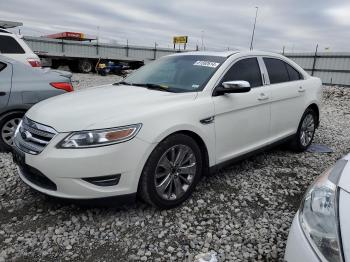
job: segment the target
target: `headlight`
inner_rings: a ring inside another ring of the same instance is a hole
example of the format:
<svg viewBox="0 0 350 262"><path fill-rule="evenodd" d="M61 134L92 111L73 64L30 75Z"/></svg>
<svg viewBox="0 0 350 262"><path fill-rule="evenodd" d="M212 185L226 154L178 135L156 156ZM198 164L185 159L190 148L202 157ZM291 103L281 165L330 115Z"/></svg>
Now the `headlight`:
<svg viewBox="0 0 350 262"><path fill-rule="evenodd" d="M299 219L303 230L310 243L322 261L342 261L342 255L339 232L337 185L339 177L346 163L344 165L343 159L337 162L336 166L328 170L318 178L316 180L309 188L305 196L299 211Z"/></svg>
<svg viewBox="0 0 350 262"><path fill-rule="evenodd" d="M67 137L63 140L56 146L59 148L82 148L95 147L109 145L124 142L129 140L135 137L141 128L142 124L137 124L133 125L107 129L94 130L86 131L74 132Z"/></svg>

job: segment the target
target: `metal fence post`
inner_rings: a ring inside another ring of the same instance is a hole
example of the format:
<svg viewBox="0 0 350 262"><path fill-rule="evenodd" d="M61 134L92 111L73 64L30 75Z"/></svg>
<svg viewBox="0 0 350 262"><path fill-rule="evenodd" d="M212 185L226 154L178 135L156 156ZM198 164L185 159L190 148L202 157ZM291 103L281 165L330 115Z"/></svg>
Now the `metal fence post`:
<svg viewBox="0 0 350 262"><path fill-rule="evenodd" d="M126 51L126 57L130 56L129 55L129 49L128 40L127 38Z"/></svg>
<svg viewBox="0 0 350 262"><path fill-rule="evenodd" d="M314 74L316 64L317 54L318 49L318 45L317 43L315 52L314 57L313 64L311 74L312 77Z"/></svg>
<svg viewBox="0 0 350 262"><path fill-rule="evenodd" d="M64 40L62 39L61 45L62 53L64 53Z"/></svg>
<svg viewBox="0 0 350 262"><path fill-rule="evenodd" d="M154 54L154 60L156 60L156 55L157 47L157 43L155 43Z"/></svg>

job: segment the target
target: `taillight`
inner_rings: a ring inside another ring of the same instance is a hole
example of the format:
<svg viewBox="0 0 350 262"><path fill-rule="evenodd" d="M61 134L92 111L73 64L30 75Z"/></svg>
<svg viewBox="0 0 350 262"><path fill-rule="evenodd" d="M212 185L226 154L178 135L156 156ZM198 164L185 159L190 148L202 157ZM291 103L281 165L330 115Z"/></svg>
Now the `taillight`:
<svg viewBox="0 0 350 262"><path fill-rule="evenodd" d="M64 91L69 92L74 91L73 86L72 87L71 83L65 82L52 82L54 83L50 83L50 85L57 89L66 90Z"/></svg>
<svg viewBox="0 0 350 262"><path fill-rule="evenodd" d="M41 63L40 60L34 59L27 59L28 63L33 67L41 67Z"/></svg>

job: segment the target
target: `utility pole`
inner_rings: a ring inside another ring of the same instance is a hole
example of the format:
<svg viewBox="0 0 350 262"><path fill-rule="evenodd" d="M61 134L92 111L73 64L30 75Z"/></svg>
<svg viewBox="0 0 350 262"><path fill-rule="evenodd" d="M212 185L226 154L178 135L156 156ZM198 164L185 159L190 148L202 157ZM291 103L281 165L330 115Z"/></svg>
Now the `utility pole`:
<svg viewBox="0 0 350 262"><path fill-rule="evenodd" d="M254 25L252 34L250 46L250 50L253 50L253 43L255 31L257 18L258 12L259 7L255 7L256 9L256 11Z"/></svg>
<svg viewBox="0 0 350 262"><path fill-rule="evenodd" d="M97 26L97 45L99 41L100 31L100 26Z"/></svg>

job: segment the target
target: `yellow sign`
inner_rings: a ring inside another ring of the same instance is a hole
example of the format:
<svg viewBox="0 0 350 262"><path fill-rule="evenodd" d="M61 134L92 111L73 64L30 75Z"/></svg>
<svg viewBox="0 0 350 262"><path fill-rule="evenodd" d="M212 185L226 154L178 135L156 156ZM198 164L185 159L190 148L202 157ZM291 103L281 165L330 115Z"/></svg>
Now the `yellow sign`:
<svg viewBox="0 0 350 262"><path fill-rule="evenodd" d="M188 36L176 36L174 37L173 38L173 43L176 44L186 44L188 40Z"/></svg>

